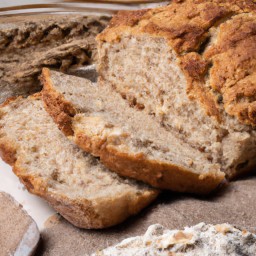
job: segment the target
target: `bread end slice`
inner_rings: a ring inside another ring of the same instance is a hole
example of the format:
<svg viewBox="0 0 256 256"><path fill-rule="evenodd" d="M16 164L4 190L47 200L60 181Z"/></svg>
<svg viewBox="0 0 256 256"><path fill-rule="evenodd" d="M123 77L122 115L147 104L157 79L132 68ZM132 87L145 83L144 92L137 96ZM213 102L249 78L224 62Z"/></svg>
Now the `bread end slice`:
<svg viewBox="0 0 256 256"><path fill-rule="evenodd" d="M124 179L109 171L99 163L97 159L85 153L66 139L64 135L60 132L48 114L44 109L40 95L38 94L27 99L19 98L10 101L0 107L0 150L2 158L13 167L14 172L30 192L43 198L59 213L74 225L81 228L96 229L109 227L120 223L130 216L139 212L156 198L159 192L135 181Z"/></svg>
<svg viewBox="0 0 256 256"><path fill-rule="evenodd" d="M41 79L44 86L42 94L46 109L63 132L81 148L87 152L91 153L96 156L99 156L101 161L111 170L116 172L123 176L130 177L147 183L155 187L163 189L169 189L181 192L188 192L200 194L206 194L215 189L225 178L223 173L214 169L204 173L200 173L192 172L184 167L169 163L156 161L156 160L147 158L144 154L133 154L133 152L119 150L119 148L107 143L111 141L98 136L96 131L94 135L92 130L86 129L79 130L79 128L74 129L73 125L75 120L79 119L79 112L73 102L67 100L65 96L62 92L58 91L56 78L53 85L52 76L56 73L43 68ZM96 117L88 117L84 118L84 123L88 122L93 129L97 130L101 125L101 119ZM67 77L63 78L67 84ZM63 81L58 80L59 84ZM102 127L105 127L105 122ZM83 79L84 83L87 81ZM77 84L83 80L80 80Z"/></svg>

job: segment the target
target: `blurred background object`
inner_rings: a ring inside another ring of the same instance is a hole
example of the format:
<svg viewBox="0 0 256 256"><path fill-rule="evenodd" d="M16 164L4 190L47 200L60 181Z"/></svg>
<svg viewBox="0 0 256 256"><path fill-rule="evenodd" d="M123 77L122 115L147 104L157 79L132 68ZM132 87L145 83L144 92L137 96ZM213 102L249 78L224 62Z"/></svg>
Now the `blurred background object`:
<svg viewBox="0 0 256 256"><path fill-rule="evenodd" d="M170 1L148 0L130 0L132 1L124 0L109 0L105 1L101 0L93 1L80 1L70 0L72 1L64 0L14 0L10 1L6 0L0 0L0 15L7 15L26 14L30 13L61 12L79 12L100 13L111 14L118 10L134 10L138 9L149 8L168 4Z"/></svg>
<svg viewBox="0 0 256 256"><path fill-rule="evenodd" d="M92 15L72 13L73 14L54 14L56 13L40 14L34 15L13 15L9 17L4 16L0 17L0 103L5 101L7 98L19 95L28 95L41 89L41 86L38 77L43 67L47 67L64 72L95 63L97 59L97 54L95 36L103 30L107 25L111 17L103 15Z"/></svg>

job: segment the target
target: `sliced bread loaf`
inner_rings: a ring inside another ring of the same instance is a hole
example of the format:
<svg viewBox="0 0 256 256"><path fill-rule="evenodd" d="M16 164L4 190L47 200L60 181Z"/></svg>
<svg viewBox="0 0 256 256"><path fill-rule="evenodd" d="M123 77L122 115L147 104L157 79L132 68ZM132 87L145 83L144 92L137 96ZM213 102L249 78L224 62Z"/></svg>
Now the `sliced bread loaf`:
<svg viewBox="0 0 256 256"><path fill-rule="evenodd" d="M130 108L126 101L124 101L120 95L109 88L105 88L99 87L88 80L63 74L55 71L50 71L47 69L43 69L42 80L44 87L42 94L47 110L64 133L80 147L96 156L100 157L101 161L110 169L124 176L131 177L145 182L159 188L197 193L207 193L215 188L224 178L224 173L220 172L220 163L212 163L211 155L197 150L185 143L170 132L166 131L159 123L151 118L146 114L134 108Z"/></svg>
<svg viewBox="0 0 256 256"><path fill-rule="evenodd" d="M191 227L185 227L184 230L170 230L164 229L164 227L158 224L153 225L149 227L146 233L142 236L128 238L116 245L95 253L91 256L126 256L130 255L137 256L198 256L218 256L223 255L238 256L242 255L253 256L256 254L256 235L244 230L240 230L228 224L210 225L204 223L200 223Z"/></svg>
<svg viewBox="0 0 256 256"><path fill-rule="evenodd" d="M25 99L21 98L5 103L0 109L0 150L2 158L8 163L13 166L13 171L25 185L30 192L39 196L45 199L62 215L74 225L83 228L105 228L120 223L128 217L137 213L155 199L158 193L157 191L135 181L122 178L106 169L97 159L85 153L76 146L71 143L59 130L51 118L45 110L39 94Z"/></svg>
<svg viewBox="0 0 256 256"><path fill-rule="evenodd" d="M99 76L102 86L110 86L122 95L131 105L138 106L152 118L158 120L162 127L184 140L197 150L211 154L214 162L221 162L221 168L229 177L233 177L241 173L249 170L256 165L256 50L256 36L255 32L256 22L256 2L251 0L208 0L204 1L190 0L172 1L169 6L148 10L121 12L111 20L109 27L98 36L99 63L98 68Z"/></svg>

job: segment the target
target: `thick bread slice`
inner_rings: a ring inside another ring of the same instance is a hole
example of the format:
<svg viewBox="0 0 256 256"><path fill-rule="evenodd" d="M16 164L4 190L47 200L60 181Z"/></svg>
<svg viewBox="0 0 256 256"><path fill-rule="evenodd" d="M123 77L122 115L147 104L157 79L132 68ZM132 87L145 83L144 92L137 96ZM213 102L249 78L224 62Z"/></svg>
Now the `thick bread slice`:
<svg viewBox="0 0 256 256"><path fill-rule="evenodd" d="M224 178L224 173L220 172L220 165L211 163L211 156L197 151L162 128L158 123L142 112L131 107L123 100L120 95L109 88L100 88L88 80L63 74L58 72L43 69L42 80L44 87L42 95L48 111L63 132L72 140L84 150L100 157L101 161L110 169L124 176L131 177L145 182L159 188L196 193L207 193L214 189Z"/></svg>
<svg viewBox="0 0 256 256"><path fill-rule="evenodd" d="M214 162L221 162L221 168L230 178L256 167L256 37L255 31L256 23L256 2L251 0L185 0L183 1L171 1L169 6L147 10L121 12L111 20L109 27L98 36L99 63L98 67L99 79L103 87L107 84L118 92L132 104L138 105L153 118L157 119L162 126L197 149L211 154Z"/></svg>
<svg viewBox="0 0 256 256"><path fill-rule="evenodd" d="M157 191L134 181L122 178L106 169L97 159L85 153L66 138L59 130L51 118L45 110L40 95L35 95L27 99L19 98L3 105L0 109L0 151L3 159L8 163L13 166L13 171L25 185L30 192L39 196L45 199L62 215L74 225L83 228L105 228L120 223L128 217L137 213L155 199L158 193Z"/></svg>
<svg viewBox="0 0 256 256"><path fill-rule="evenodd" d="M228 224L210 225L204 223L200 223L191 227L185 227L184 230L167 230L161 225L157 224L150 226L144 235L125 239L120 243L116 245L95 253L91 256L126 256L130 255L137 256L198 256L218 256L222 255L237 256L243 255L252 256L256 255L256 235L244 230L240 230Z"/></svg>

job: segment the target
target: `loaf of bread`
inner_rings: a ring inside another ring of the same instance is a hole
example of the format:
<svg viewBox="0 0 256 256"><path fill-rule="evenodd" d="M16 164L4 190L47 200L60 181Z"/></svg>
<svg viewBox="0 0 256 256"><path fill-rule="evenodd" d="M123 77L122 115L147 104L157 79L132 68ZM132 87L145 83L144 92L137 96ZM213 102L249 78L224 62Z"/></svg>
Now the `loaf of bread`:
<svg viewBox="0 0 256 256"><path fill-rule="evenodd" d="M256 235L244 230L240 230L228 224L212 225L208 225L204 223L201 223L192 227L185 227L184 230L165 230L162 225L157 224L150 226L145 234L146 235L129 238L116 245L95 253L91 256L126 256L130 255L135 256L205 256L222 256L226 255L233 256L241 256L239 255L254 256L256 253Z"/></svg>
<svg viewBox="0 0 256 256"><path fill-rule="evenodd" d="M123 176L134 178L145 182L155 187L183 192L202 193L207 193L217 187L220 182L224 179L224 174L220 170L220 164L216 163L212 164L208 154L203 152L199 152L195 149L165 129L155 120L151 118L145 113L135 108L131 108L121 96L110 88L106 87L99 87L88 80L81 78L43 69L42 80L44 86L42 94L47 110L64 133L82 149L100 158L104 165Z"/></svg>
<svg viewBox="0 0 256 256"><path fill-rule="evenodd" d="M159 8L135 11L121 11L111 21L109 27L97 37L99 57L98 73L101 86L107 86L111 87L130 103L131 108L138 108L160 124L166 130L198 151L198 155L205 153L209 155L209 160L213 164L221 164L221 170L231 178L252 169L256 163L256 32L256 2L251 0L186 0L182 1L174 0L168 6Z"/></svg>
<svg viewBox="0 0 256 256"><path fill-rule="evenodd" d="M25 185L30 192L39 196L47 200L53 208L73 224L82 228L105 228L120 223L128 217L137 213L156 198L158 191L138 182L122 178L106 169L97 159L85 153L72 143L61 133L44 108L39 94L26 99L20 98L5 103L0 109L0 152L3 159L13 167L13 171Z"/></svg>
<svg viewBox="0 0 256 256"><path fill-rule="evenodd" d="M38 77L43 66L55 68L66 72L73 68L95 62L97 54L95 40L95 36L104 29L110 18L103 16L95 16L52 14L36 14L38 15L3 17L0 17L0 103L5 101L9 97L17 95L25 95L30 94L41 89Z"/></svg>

